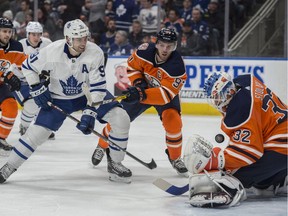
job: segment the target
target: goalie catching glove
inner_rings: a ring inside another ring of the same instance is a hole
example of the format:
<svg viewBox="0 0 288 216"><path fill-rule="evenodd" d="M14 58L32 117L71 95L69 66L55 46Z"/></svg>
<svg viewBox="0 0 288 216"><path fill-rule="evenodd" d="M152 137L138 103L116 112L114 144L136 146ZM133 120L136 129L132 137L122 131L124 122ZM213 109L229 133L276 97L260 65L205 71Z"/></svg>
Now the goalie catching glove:
<svg viewBox="0 0 288 216"><path fill-rule="evenodd" d="M213 146L209 141L198 135L192 135L194 136L190 137L187 143L185 148L183 160L186 167L192 174L196 174L201 172L205 169L208 170L223 169L225 164L225 160L223 150L220 149L222 148L216 147L213 148Z"/></svg>
<svg viewBox="0 0 288 216"><path fill-rule="evenodd" d="M205 173L195 174L191 175L189 181L189 202L192 206L197 207L204 207L208 208L219 207L231 207L237 205L242 201L246 199L246 193L244 188L241 182L233 176L226 174L222 171L210 172L205 171Z"/></svg>

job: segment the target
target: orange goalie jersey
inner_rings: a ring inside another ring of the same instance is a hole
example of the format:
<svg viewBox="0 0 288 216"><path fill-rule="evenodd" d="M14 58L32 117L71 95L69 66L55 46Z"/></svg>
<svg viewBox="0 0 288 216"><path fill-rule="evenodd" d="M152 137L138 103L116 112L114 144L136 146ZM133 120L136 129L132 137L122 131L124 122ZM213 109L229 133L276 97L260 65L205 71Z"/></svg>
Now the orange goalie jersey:
<svg viewBox="0 0 288 216"><path fill-rule="evenodd" d="M226 115L223 119L221 127L224 132L230 137L230 142L224 151L225 157L225 166L226 170L234 170L254 163L261 158L265 151L275 151L282 154L287 154L287 137L287 107L273 92L257 79L251 75L242 75L244 76L239 76L233 80L236 86L240 88L229 104Z"/></svg>
<svg viewBox="0 0 288 216"><path fill-rule="evenodd" d="M152 105L163 105L168 103L178 94L182 87L187 77L185 70L185 66L183 60L181 56L178 52L173 52L167 61L163 63L157 63L155 59L155 55L156 51L155 44L143 43L128 59L128 76L132 84L136 79L140 78L144 78L148 84L149 88L145 90L147 98L140 103Z"/></svg>

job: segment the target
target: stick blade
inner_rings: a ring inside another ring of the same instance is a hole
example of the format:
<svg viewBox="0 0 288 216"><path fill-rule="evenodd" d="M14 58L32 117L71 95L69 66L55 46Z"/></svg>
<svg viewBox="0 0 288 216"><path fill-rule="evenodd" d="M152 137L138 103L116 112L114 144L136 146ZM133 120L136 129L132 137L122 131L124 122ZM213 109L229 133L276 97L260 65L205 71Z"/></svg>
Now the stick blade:
<svg viewBox="0 0 288 216"><path fill-rule="evenodd" d="M153 169L157 168L157 165L153 158L152 157L152 161L148 164L147 165L148 168Z"/></svg>
<svg viewBox="0 0 288 216"><path fill-rule="evenodd" d="M189 184L186 185L182 187L178 187L174 185L173 185L161 178L157 178L153 183L155 186L164 191L172 195L178 196L183 194L187 192L189 189Z"/></svg>

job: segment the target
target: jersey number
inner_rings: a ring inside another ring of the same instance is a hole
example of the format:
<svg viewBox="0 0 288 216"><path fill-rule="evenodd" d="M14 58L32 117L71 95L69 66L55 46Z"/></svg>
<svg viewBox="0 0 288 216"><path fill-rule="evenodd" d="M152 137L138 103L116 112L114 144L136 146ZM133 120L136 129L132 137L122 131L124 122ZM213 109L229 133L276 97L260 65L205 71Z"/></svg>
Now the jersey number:
<svg viewBox="0 0 288 216"><path fill-rule="evenodd" d="M243 130L237 130L234 132L233 139L234 140L238 142L246 143L249 144L250 142L250 138L251 134L250 130L245 129Z"/></svg>
<svg viewBox="0 0 288 216"><path fill-rule="evenodd" d="M273 99L272 91L268 88L266 89L268 94L265 95L263 99L262 109L265 111L267 111L270 106L272 110L275 115L278 113L282 116L278 118L277 121L278 124L283 122L287 120L287 110L285 110L281 109Z"/></svg>

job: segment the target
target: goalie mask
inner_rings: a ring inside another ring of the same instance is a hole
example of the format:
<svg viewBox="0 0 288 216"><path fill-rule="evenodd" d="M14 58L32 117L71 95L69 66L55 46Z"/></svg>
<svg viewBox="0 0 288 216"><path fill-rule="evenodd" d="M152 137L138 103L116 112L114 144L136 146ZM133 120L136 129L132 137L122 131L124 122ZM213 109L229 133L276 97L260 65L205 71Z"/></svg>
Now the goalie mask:
<svg viewBox="0 0 288 216"><path fill-rule="evenodd" d="M73 39L79 38L78 39L85 37L89 37L90 35L89 29L88 28L85 24L84 22L79 19L75 19L77 20L73 20L66 23L64 27L64 37L65 37L67 41L67 45L72 48L73 48Z"/></svg>
<svg viewBox="0 0 288 216"><path fill-rule="evenodd" d="M210 104L224 114L226 113L226 108L233 96L236 92L236 88L234 84L230 75L224 72L213 72L208 78L204 84L204 91L208 99L208 103Z"/></svg>

